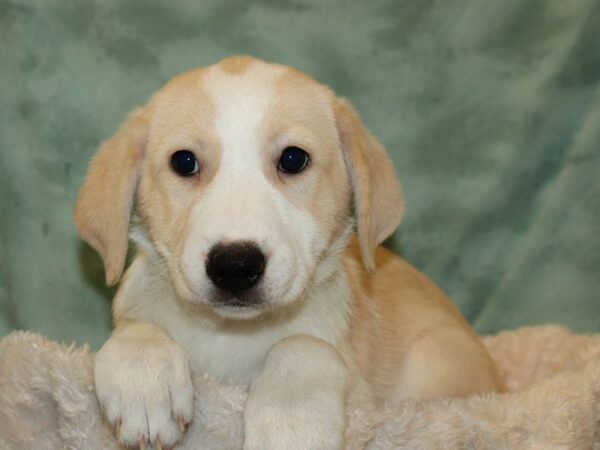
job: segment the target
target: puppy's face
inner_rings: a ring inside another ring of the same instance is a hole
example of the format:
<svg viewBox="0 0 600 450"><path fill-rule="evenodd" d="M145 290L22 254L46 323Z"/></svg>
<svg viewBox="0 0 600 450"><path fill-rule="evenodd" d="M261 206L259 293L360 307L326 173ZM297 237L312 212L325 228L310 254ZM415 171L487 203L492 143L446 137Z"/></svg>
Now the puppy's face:
<svg viewBox="0 0 600 450"><path fill-rule="evenodd" d="M187 73L171 81L154 97L147 108L149 130L138 195L139 216L152 244L167 266L174 285L181 298L210 305L220 314L251 317L266 308L287 304L299 298L335 238L341 234L347 223L350 194L349 184L332 109L332 93L317 83L287 68L243 59Z"/></svg>
<svg viewBox="0 0 600 450"><path fill-rule="evenodd" d="M314 277L325 278L336 265L330 263L342 248L349 221L350 200L354 194L361 245L368 266L374 247L397 227L402 211L402 198L389 161L378 143L366 132L350 105L336 98L329 89L293 69L240 56L178 76L157 93L145 107L132 114L112 140L106 142L92 164L77 204L76 219L80 232L104 257L109 282L119 278L126 249L126 231L133 202L142 232L135 232L165 266L181 300L210 306L219 315L236 318L249 318L298 300Z"/></svg>

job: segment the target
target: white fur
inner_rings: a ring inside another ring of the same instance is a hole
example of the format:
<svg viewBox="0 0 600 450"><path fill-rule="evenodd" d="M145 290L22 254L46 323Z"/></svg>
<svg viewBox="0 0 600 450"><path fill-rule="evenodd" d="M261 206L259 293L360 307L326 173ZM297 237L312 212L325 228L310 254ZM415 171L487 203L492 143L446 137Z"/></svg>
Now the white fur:
<svg viewBox="0 0 600 450"><path fill-rule="evenodd" d="M298 334L306 334L317 337L334 346L339 346L347 329L347 316L351 294L343 273L339 272L318 285L310 289L306 298L291 306L289 311L279 311L255 321L232 321L210 313L210 310L197 310L192 314L180 301L165 277L146 255L140 255L131 266L115 299L115 310L125 309L141 321L157 324L185 349L193 372L209 373L221 380L249 384L257 375L269 350L281 339ZM144 302L139 302L138 298L144 298Z"/></svg>

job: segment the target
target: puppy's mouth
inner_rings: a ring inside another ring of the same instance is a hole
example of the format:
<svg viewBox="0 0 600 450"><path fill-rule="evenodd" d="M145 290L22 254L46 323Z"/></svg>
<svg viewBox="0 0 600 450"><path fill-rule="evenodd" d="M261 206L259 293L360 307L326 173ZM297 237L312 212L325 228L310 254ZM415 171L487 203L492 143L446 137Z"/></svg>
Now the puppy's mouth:
<svg viewBox="0 0 600 450"><path fill-rule="evenodd" d="M246 293L234 295L217 291L210 299L207 306L216 314L224 319L243 320L250 320L262 315L266 311L270 309L268 302L265 301L262 296L257 293Z"/></svg>
<svg viewBox="0 0 600 450"><path fill-rule="evenodd" d="M263 296L259 290L246 291L234 293L226 292L216 289L210 294L209 305L212 307L222 309L238 309L261 310L267 307L267 303Z"/></svg>

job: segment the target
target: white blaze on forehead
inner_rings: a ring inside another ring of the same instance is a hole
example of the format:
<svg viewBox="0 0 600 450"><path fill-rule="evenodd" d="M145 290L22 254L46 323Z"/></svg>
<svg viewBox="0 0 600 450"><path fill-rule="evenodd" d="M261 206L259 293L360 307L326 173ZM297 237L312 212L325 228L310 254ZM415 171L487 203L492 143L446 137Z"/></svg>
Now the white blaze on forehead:
<svg viewBox="0 0 600 450"><path fill-rule="evenodd" d="M254 63L240 74L229 74L216 66L211 69L205 81L205 88L214 106L216 115L216 128L222 151L222 158L221 163L228 168L239 168L252 166L254 170L258 169L260 162L260 139L259 130L274 96L274 81L284 72L285 68L263 63Z"/></svg>

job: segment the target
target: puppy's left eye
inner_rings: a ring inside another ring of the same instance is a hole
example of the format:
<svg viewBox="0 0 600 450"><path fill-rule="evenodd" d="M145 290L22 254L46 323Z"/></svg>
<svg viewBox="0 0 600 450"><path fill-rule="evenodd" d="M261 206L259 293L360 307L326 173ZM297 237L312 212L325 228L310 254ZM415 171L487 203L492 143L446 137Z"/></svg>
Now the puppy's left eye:
<svg viewBox="0 0 600 450"><path fill-rule="evenodd" d="M179 175L184 176L190 176L195 174L199 172L199 165L196 159L194 154L190 151L186 150L181 150L174 153L171 158L171 166Z"/></svg>
<svg viewBox="0 0 600 450"><path fill-rule="evenodd" d="M280 157L278 165L278 169L283 172L293 174L301 172L307 167L310 162L310 157L308 153L299 147L286 147L283 151Z"/></svg>

